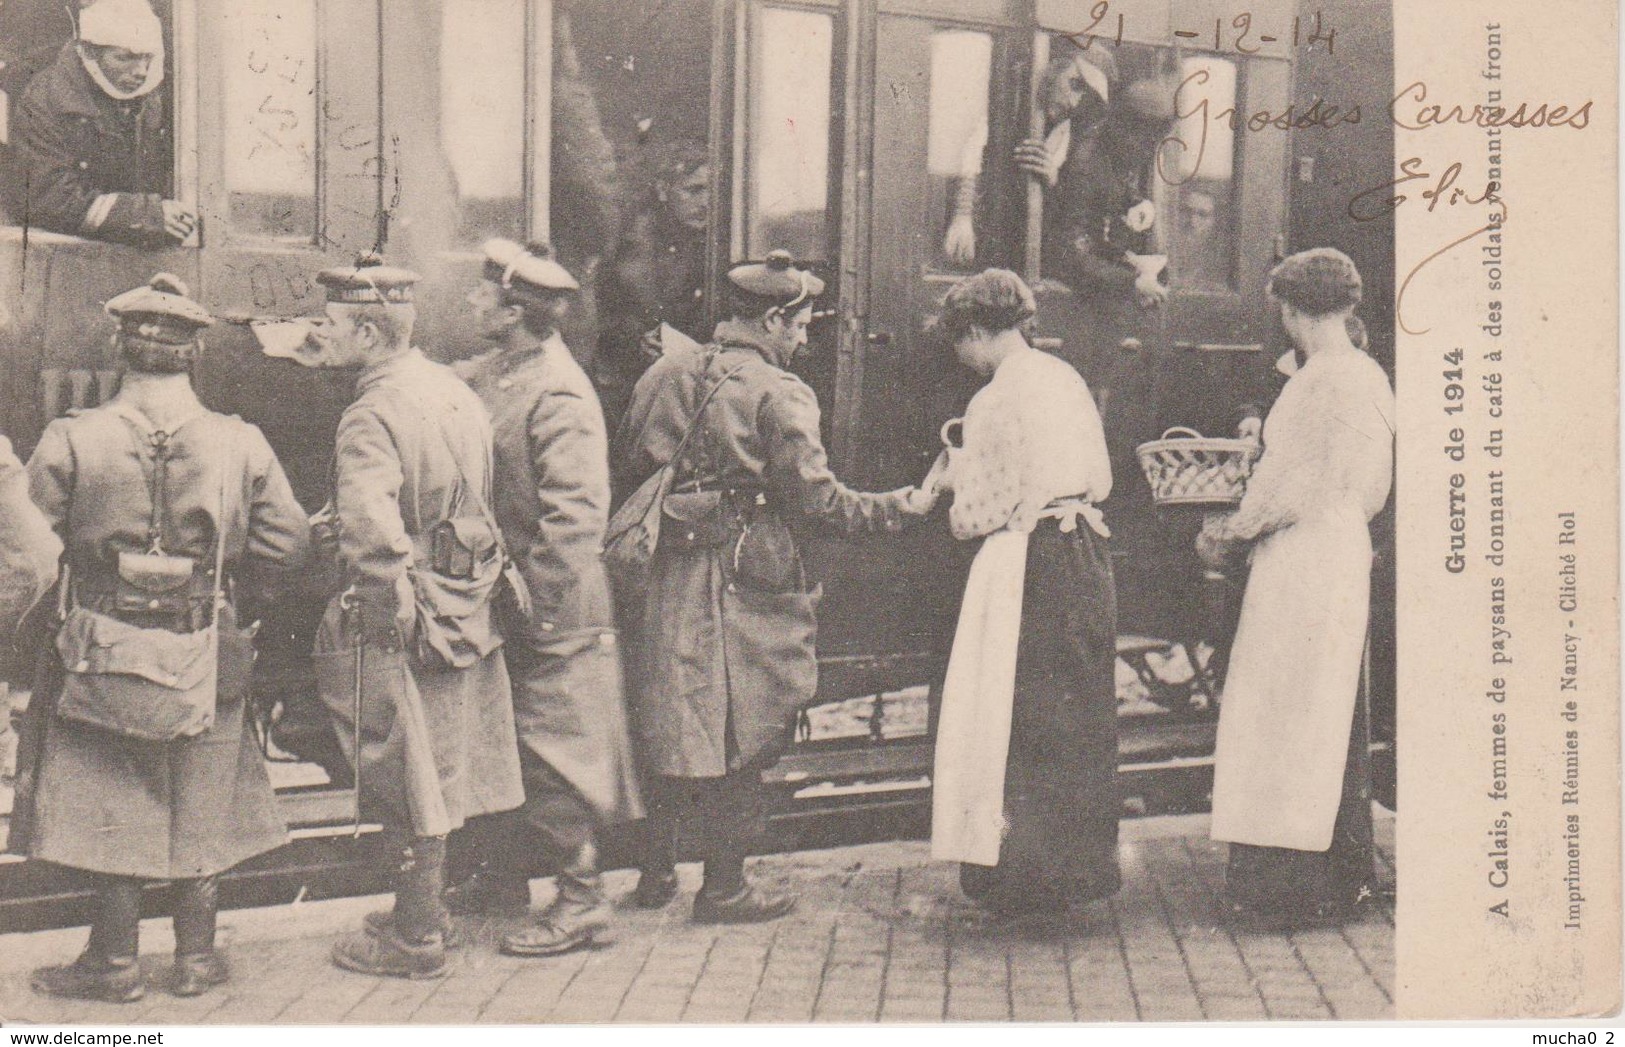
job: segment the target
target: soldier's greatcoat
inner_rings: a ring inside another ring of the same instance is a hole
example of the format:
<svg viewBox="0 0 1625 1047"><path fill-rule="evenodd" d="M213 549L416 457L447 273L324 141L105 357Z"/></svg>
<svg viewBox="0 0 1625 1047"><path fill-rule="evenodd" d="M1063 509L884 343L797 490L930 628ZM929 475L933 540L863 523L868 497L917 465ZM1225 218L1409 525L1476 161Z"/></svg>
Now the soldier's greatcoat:
<svg viewBox="0 0 1625 1047"><path fill-rule="evenodd" d="M222 657L214 725L197 737L161 742L139 740L48 716L60 665L35 689L19 778L20 820L29 831L13 834L12 847L39 859L100 873L167 879L213 875L285 842L285 832L245 708L249 689L248 666ZM225 567L239 597L222 615L222 631L235 628L236 612L273 568L298 566L308 546L307 519L260 430L235 418L203 411L170 434L161 494L163 550L212 570L217 535L223 532ZM29 463L31 494L64 543L76 603L110 614L119 553L147 551L155 456L151 423L117 399L107 405L50 424ZM194 601L204 609L212 598L212 582L195 574ZM222 470L226 471L223 517L221 513Z"/></svg>
<svg viewBox="0 0 1625 1047"><path fill-rule="evenodd" d="M506 640L514 689L514 706L519 742L571 784L602 819L613 822L641 816L624 706L620 658L608 579L600 556L610 499L607 439L602 411L592 385L560 337L555 335L536 347L500 350L464 365L459 369L490 412L495 440L495 515L510 552L525 578L533 603L533 614L523 630L511 630Z"/></svg>
<svg viewBox="0 0 1625 1047"><path fill-rule="evenodd" d="M825 523L852 533L900 529L907 489L879 494L856 492L835 479L821 443L817 400L811 388L789 371L753 325L727 321L717 327L713 346L664 355L640 380L620 432L616 457L627 491L672 458L706 389L728 377L706 407L675 477L644 607L626 616L638 625L630 649L632 715L644 764L654 774L676 777L717 777L771 760L784 750L797 709L813 700L817 681L815 651L817 591L808 591L790 526L804 521ZM722 493L716 512L694 510L708 499L680 497L694 488Z"/></svg>
<svg viewBox="0 0 1625 1047"><path fill-rule="evenodd" d="M459 534L478 532L483 522L479 502L491 499L491 428L479 400L450 369L430 361L414 349L364 369L358 381L358 396L341 417L336 443L333 509L337 519L339 561L361 615L346 614L343 596L332 599L317 636L316 659L323 699L335 713L340 742L355 761L353 701L355 646L363 645L364 690L361 776L363 804L392 826L409 827L417 836L443 836L473 816L511 809L523 802L509 683L491 607L497 571L488 563L474 579L445 577L431 569L431 537L445 523Z"/></svg>
<svg viewBox="0 0 1625 1047"><path fill-rule="evenodd" d="M13 631L38 598L45 593L56 576L62 544L29 496L27 477L8 440L0 435L0 643L8 642ZM4 699L5 685L0 682L0 703Z"/></svg>

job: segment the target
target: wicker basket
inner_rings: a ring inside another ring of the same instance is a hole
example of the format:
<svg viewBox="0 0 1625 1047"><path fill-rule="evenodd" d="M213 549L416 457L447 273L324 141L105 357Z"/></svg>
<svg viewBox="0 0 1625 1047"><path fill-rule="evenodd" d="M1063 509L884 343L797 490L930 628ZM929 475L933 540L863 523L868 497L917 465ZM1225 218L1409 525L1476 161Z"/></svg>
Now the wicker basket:
<svg viewBox="0 0 1625 1047"><path fill-rule="evenodd" d="M1207 438L1188 428L1176 427L1166 430L1161 439L1138 445L1137 454L1151 488L1154 501L1160 505L1234 505L1240 502L1260 448L1255 441L1229 438Z"/></svg>

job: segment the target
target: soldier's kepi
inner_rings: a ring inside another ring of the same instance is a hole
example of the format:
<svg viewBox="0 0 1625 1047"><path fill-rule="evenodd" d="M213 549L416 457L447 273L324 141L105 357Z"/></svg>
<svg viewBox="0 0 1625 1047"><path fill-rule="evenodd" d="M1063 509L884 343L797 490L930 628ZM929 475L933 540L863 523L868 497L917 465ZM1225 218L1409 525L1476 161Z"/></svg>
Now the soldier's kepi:
<svg viewBox="0 0 1625 1047"><path fill-rule="evenodd" d="M309 366L357 368L356 398L338 424L328 521L343 591L334 595L318 633L314 659L322 698L332 714L358 781L358 817L379 821L399 850L394 909L369 916L364 928L334 945L334 963L365 974L431 978L445 971L450 922L442 901L446 836L471 817L511 809L523 800L508 678L490 605L505 559L488 507L492 486L492 430L478 399L453 373L412 347L416 274L366 254L353 265L324 270L315 279L326 291L325 315L293 356Z"/></svg>

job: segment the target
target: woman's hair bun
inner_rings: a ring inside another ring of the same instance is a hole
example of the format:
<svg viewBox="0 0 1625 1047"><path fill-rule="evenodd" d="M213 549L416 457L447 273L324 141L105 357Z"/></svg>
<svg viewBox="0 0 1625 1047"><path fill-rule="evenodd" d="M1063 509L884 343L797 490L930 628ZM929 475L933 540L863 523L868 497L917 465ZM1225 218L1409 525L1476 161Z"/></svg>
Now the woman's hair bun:
<svg viewBox="0 0 1625 1047"><path fill-rule="evenodd" d="M948 291L941 308L939 329L950 344L975 327L994 333L1019 327L1036 314L1036 303L1031 290L1018 274L1006 269L989 269L961 280Z"/></svg>
<svg viewBox="0 0 1625 1047"><path fill-rule="evenodd" d="M1285 302L1306 315L1317 316L1330 315L1358 305L1363 297L1363 282L1353 261L1341 251L1328 247L1318 247L1296 253L1281 261L1270 273L1268 291L1276 300Z"/></svg>

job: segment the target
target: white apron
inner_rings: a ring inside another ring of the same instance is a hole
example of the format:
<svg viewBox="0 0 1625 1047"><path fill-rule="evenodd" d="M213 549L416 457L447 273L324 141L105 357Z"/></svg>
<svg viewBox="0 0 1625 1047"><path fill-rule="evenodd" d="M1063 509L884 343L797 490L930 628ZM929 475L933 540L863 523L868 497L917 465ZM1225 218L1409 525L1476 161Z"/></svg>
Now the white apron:
<svg viewBox="0 0 1625 1047"><path fill-rule="evenodd" d="M1221 703L1212 809L1213 840L1312 851L1329 849L1341 794L1368 619L1372 552L1366 516L1359 504L1351 500L1265 536L1256 547Z"/></svg>
<svg viewBox="0 0 1625 1047"><path fill-rule="evenodd" d="M996 867L1004 834L1004 784L1011 732L1029 533L1005 528L986 537L969 572L942 695L933 768L932 858ZM1073 531L1079 517L1104 538L1109 536L1098 507L1070 499L1045 509L1040 518L1058 518L1062 532Z"/></svg>

